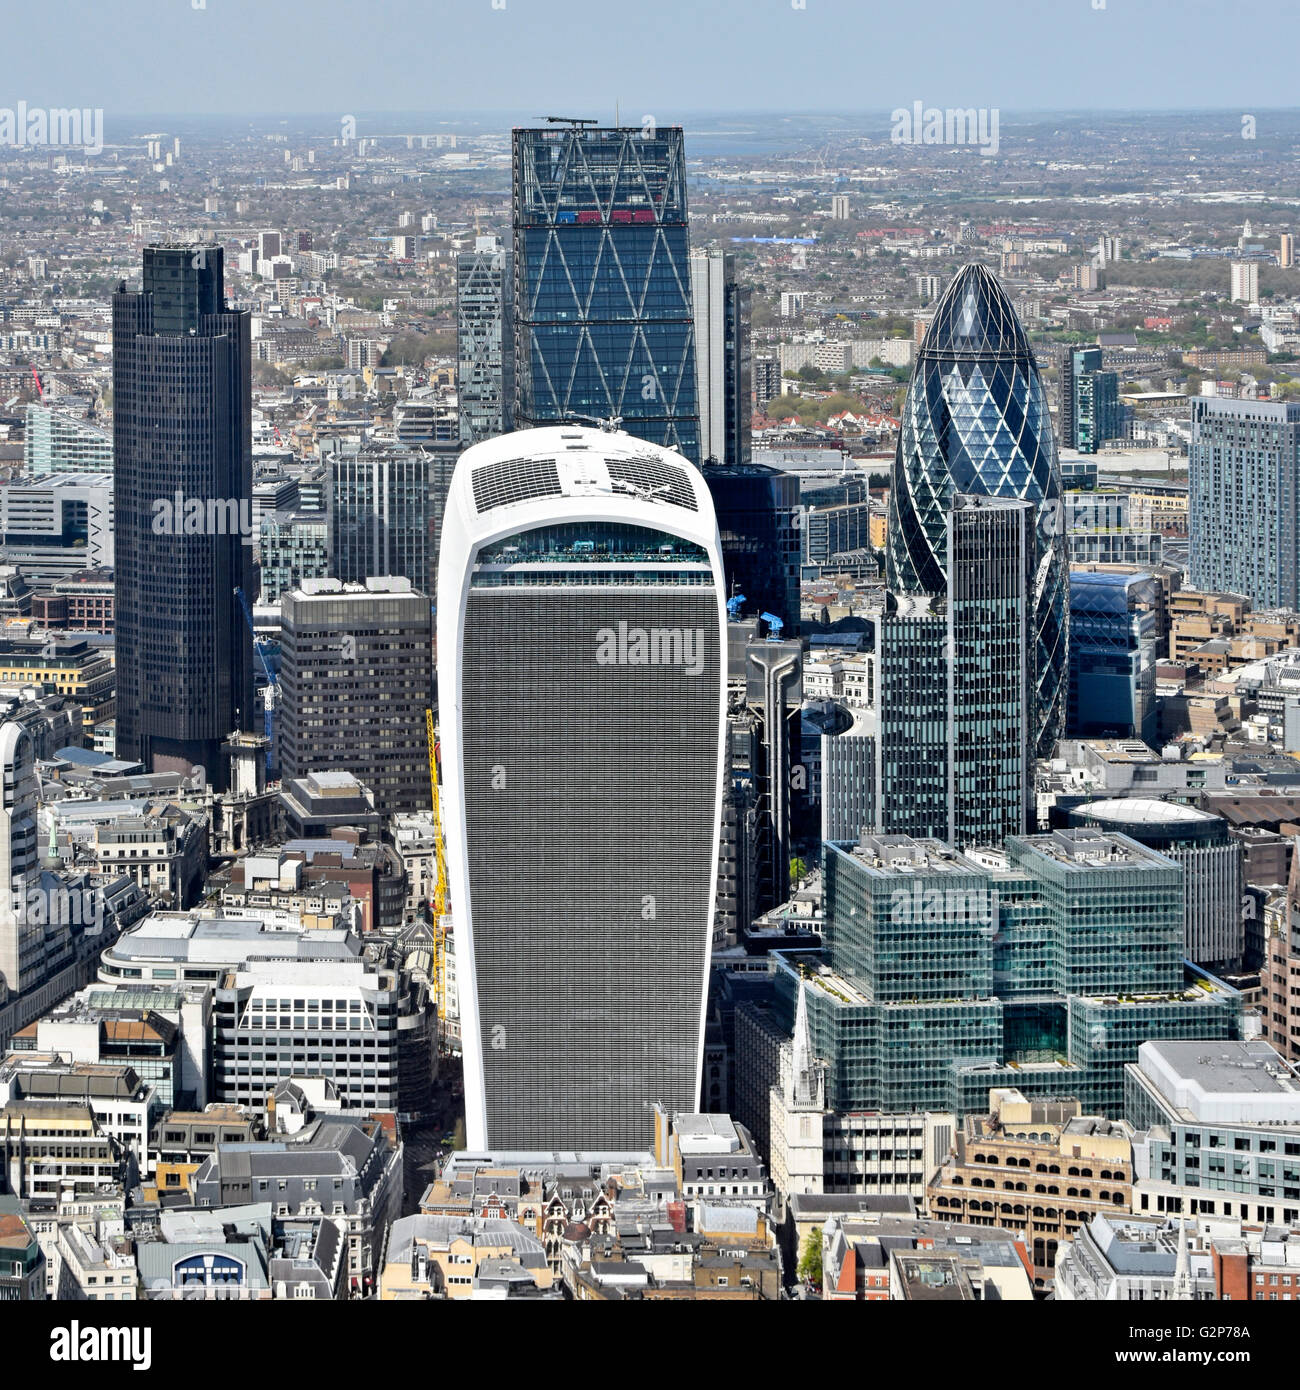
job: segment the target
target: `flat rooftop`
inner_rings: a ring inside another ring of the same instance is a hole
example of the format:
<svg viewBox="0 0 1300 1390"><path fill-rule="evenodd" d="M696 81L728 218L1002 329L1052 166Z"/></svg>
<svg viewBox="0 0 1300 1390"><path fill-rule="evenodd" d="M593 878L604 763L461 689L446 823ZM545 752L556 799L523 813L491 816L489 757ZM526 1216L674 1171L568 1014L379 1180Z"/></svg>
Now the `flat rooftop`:
<svg viewBox="0 0 1300 1390"><path fill-rule="evenodd" d="M864 835L851 851L852 857L878 875L913 874L978 874L980 868L974 861L937 839L918 839L905 835Z"/></svg>
<svg viewBox="0 0 1300 1390"><path fill-rule="evenodd" d="M1140 1076L1185 1122L1272 1125L1300 1124L1300 1074L1267 1043L1260 1041L1161 1041L1141 1044L1136 1067Z"/></svg>

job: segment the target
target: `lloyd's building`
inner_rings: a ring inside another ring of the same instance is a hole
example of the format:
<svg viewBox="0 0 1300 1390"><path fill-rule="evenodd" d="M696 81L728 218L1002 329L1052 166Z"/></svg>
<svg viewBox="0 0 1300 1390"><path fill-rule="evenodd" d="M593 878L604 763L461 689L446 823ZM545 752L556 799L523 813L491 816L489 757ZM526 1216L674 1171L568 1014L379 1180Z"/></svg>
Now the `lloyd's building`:
<svg viewBox="0 0 1300 1390"><path fill-rule="evenodd" d="M472 1149L640 1149L648 1143L656 1100L677 1111L698 1107L707 978L718 860L725 721L725 589L718 527L706 483L681 455L622 433L559 425L521 431L476 445L461 455L449 491L442 535L437 608L439 709L449 878L461 998L468 1145Z"/></svg>

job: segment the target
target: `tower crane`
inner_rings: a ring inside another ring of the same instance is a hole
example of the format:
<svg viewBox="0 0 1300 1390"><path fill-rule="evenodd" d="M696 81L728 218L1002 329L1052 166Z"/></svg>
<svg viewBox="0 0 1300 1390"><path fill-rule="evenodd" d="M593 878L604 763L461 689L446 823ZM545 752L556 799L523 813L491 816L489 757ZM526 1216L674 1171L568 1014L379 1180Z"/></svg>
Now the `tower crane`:
<svg viewBox="0 0 1300 1390"><path fill-rule="evenodd" d="M438 750L432 708L426 707L426 728L433 815L436 874L431 910L433 934L433 982L435 1001L440 1021L445 1020L446 990L446 935L444 919L447 909L446 863L440 807L438 767Z"/></svg>

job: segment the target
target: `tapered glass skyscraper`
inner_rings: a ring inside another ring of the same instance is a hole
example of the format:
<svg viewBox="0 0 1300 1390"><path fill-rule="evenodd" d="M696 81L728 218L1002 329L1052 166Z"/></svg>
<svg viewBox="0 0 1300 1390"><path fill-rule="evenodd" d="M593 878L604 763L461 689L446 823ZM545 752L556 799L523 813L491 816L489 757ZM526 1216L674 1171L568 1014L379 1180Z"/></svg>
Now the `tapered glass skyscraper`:
<svg viewBox="0 0 1300 1390"><path fill-rule="evenodd" d="M461 1008L468 1147L626 1150L645 1145L654 1103L695 1110L702 1080L704 1006L719 854L725 709L725 614L720 540L708 488L682 457L619 433L550 427L483 442L461 455L449 492L439 571L437 651L448 868Z"/></svg>
<svg viewBox="0 0 1300 1390"><path fill-rule="evenodd" d="M682 452L692 463L699 463L699 429L683 134L680 127L616 128L565 125L544 129L516 129L513 134L514 421L517 428L584 418L595 421L618 417L629 434Z"/></svg>
<svg viewBox="0 0 1300 1390"><path fill-rule="evenodd" d="M945 291L920 351L906 398L891 487L887 570L888 588L904 594L947 595L948 512L954 492L1028 501L1037 505L1032 595L1034 744L1041 757L1050 751L1063 726L1068 645L1068 563L1061 507L1061 482L1047 400L1035 359L1012 306L994 275L982 265L967 265Z"/></svg>

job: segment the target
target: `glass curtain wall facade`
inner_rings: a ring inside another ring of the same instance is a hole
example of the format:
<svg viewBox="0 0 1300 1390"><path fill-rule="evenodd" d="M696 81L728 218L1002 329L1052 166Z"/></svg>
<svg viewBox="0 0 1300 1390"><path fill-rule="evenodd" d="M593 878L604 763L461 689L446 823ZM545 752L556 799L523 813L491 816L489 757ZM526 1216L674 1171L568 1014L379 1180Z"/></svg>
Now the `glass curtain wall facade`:
<svg viewBox="0 0 1300 1390"><path fill-rule="evenodd" d="M369 577L404 576L421 594L431 593L433 461L427 452L394 446L379 450L366 449L333 455L328 462L328 504L333 578L361 584Z"/></svg>
<svg viewBox="0 0 1300 1390"><path fill-rule="evenodd" d="M1068 650L1068 570L1061 510L1061 480L1047 401L1035 358L1010 302L992 272L980 265L967 265L945 291L920 350L906 398L889 499L888 588L905 594L945 594L948 511L953 493L978 494L1032 502L1037 509L1033 603L1035 714L1035 749L1041 757L1050 753L1063 728Z"/></svg>
<svg viewBox="0 0 1300 1390"><path fill-rule="evenodd" d="M1161 593L1159 582L1149 575L1076 571L1070 576L1071 640L1068 730L1081 738L1115 735L1139 738L1153 746L1158 735L1155 693L1155 668L1159 651Z"/></svg>
<svg viewBox="0 0 1300 1390"><path fill-rule="evenodd" d="M803 981L815 1054L827 1060L827 1105L836 1110L983 1112L990 1086L1014 1086L1032 1097L1079 1096L1087 1110L1122 1114L1124 1066L1145 1040L1160 1038L1228 1039L1241 1035L1241 995L1208 979L1190 986L1183 975L1182 866L1122 835L1089 829L1007 838L1001 852L960 854L938 840L864 835L859 844L824 846L825 952ZM790 1028L801 978L794 961L777 955L778 1012Z"/></svg>
<svg viewBox="0 0 1300 1390"><path fill-rule="evenodd" d="M457 385L461 444L467 446L512 430L514 384L513 311L513 270L511 253L495 245L495 238L480 238L476 250L459 255L457 265L457 330L458 352Z"/></svg>
<svg viewBox="0 0 1300 1390"><path fill-rule="evenodd" d="M250 315L226 309L221 246L165 244L144 248L142 292L119 289L113 298L116 738L120 757L143 762L147 770L189 770L202 764L216 789L224 790L230 771L221 747L232 730L255 730L252 638L234 595L237 587L253 594Z"/></svg>
<svg viewBox="0 0 1300 1390"><path fill-rule="evenodd" d="M748 601L744 608L751 613L771 612L784 619L783 634L790 636L800 633L800 573L799 482L794 475L763 464L727 466L706 465L702 471L713 501L720 533L725 566L727 598L743 593Z"/></svg>
<svg viewBox="0 0 1300 1390"><path fill-rule="evenodd" d="M1000 844L1005 836L1025 832L1033 784L1033 711L1029 702L1031 638L1030 609L1034 563L1034 513L1030 503L957 495L950 514L948 554L949 687L948 750L949 807L946 839L955 845Z"/></svg>
<svg viewBox="0 0 1300 1390"><path fill-rule="evenodd" d="M680 127L661 127L648 134L640 128L556 127L513 131L513 179L515 379L514 421L517 429L574 419L590 422L618 418L629 434L681 452L691 463L700 463L699 428L683 134Z"/></svg>

